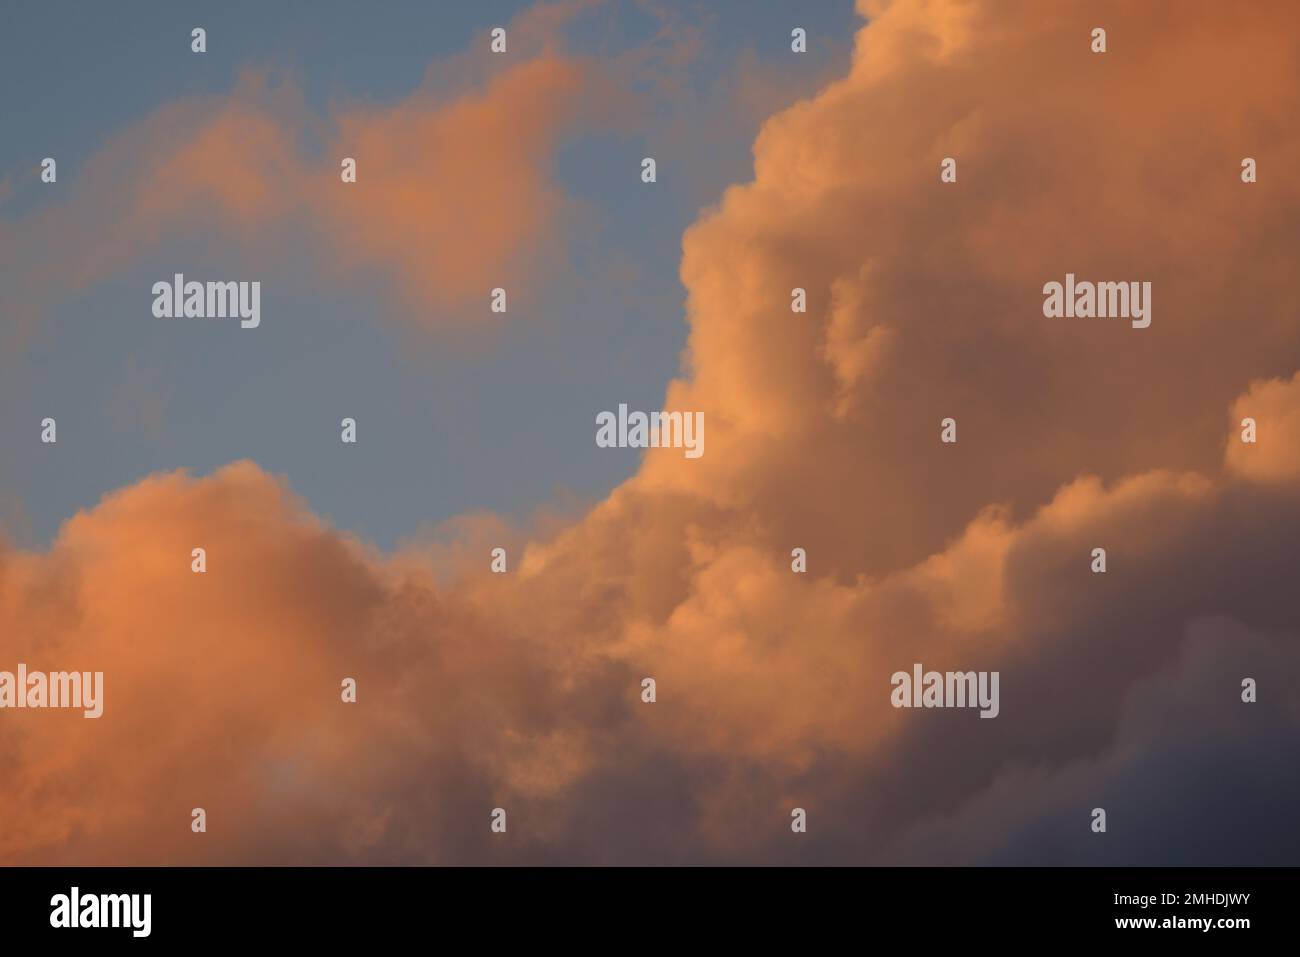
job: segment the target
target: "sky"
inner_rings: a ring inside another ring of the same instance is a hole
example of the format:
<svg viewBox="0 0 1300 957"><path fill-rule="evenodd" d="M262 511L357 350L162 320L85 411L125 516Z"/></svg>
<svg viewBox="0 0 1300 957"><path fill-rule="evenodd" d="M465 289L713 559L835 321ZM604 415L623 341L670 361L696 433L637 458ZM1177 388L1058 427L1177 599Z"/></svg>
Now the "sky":
<svg viewBox="0 0 1300 957"><path fill-rule="evenodd" d="M1300 238L1300 16L1289 2L1213 5L957 0L709 3L590 3L137 5L128 15L58 4L7 4L0 39L0 670L102 671L104 713L1 708L0 862L15 864L1280 864L1300 853L1300 619L1292 595L1300 528L1300 350L1292 275ZM173 277L261 282L261 324L154 317L151 287ZM596 416L619 406L702 414L705 454L599 446ZM999 713L896 706L894 676L916 668L1000 675ZM1045 283L1149 282L1149 322L1045 315ZM340 179L341 157L357 159L356 183ZM207 29L207 52L191 52L193 27Z"/></svg>
<svg viewBox="0 0 1300 957"><path fill-rule="evenodd" d="M752 137L769 111L798 99L847 63L855 18L848 4L827 4L806 15L813 48L802 62L788 50L788 3L717 7L605 3L580 13L552 43L570 45L575 57L626 58L621 82L644 119L575 117L537 147L539 177L563 204L544 225L562 262L510 264L538 270L533 299L518 301L506 322L489 324L488 291L515 278L503 267L471 302L396 301L384 278L364 291L321 282L315 263L294 256L303 234L256 264L274 321L250 339L224 330L161 336L139 292L178 271L218 280L236 265L212 208L190 209L165 242L142 245L117 266L76 287L46 286L45 321L3 376L3 429L18 432L52 414L68 436L53 461L18 457L3 470L4 513L27 544L48 544L63 521L110 490L162 469L184 467L203 474L243 456L298 479L297 489L331 522L385 548L466 511L487 510L521 518L554 501L589 505L633 472L636 455L602 455L591 442L590 409L628 401L647 408L677 369L686 333L677 268L682 230L731 182L750 175ZM62 200L29 171L50 155L68 188L114 144L158 157L177 145L159 111L173 108L192 120L220 106L252 71L268 72L266 83L291 89L293 137L306 162L323 162L320 139L342 111L437 103L470 82L455 61L492 27L524 11L520 4L387 3L381 15L346 4L147 4L131 16L79 4L7 4L6 55L0 67L6 129L0 157L13 229ZM460 334L437 339L409 334L457 309L466 316ZM452 170L428 182L430 219L460 189ZM59 235L26 252L56 270L72 270ZM664 172L656 194L638 189L640 159L653 153ZM337 422L357 418L361 455L339 455ZM116 211L102 208L85 226L112 247ZM143 154L122 171L142 193L156 189ZM257 166L256 147L233 132L218 148ZM190 30L200 23L209 33L208 53L191 53ZM413 258L445 256L408 233Z"/></svg>

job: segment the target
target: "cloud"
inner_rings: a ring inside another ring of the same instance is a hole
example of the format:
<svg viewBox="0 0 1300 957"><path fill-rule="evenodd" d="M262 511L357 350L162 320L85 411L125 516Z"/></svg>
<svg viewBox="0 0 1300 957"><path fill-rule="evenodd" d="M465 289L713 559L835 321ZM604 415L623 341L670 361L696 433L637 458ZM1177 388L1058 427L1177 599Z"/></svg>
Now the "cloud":
<svg viewBox="0 0 1300 957"><path fill-rule="evenodd" d="M1249 392L1234 403L1226 461L1230 470L1245 477L1266 483L1289 484L1300 478L1300 404L1295 400L1300 388L1300 372L1286 381L1275 379L1252 382ZM1266 430L1262 437L1257 434L1254 443L1242 442L1235 433L1246 428L1243 424L1246 418L1255 419L1256 431L1262 422Z"/></svg>
<svg viewBox="0 0 1300 957"><path fill-rule="evenodd" d="M429 581L320 525L281 483L245 461L198 481L177 473L150 477L69 521L48 555L8 551L2 558L5 655L36 670L87 669L105 672L105 715L94 722L68 712L7 711L0 745L14 770L0 799L9 822L0 850L5 860L331 860L342 856L438 854L438 818L455 819L458 802L487 802L482 815L521 789L543 795L563 785L585 766L584 735L565 731L581 714L555 720L556 682L535 648L477 627L458 601L437 594ZM188 828L191 807L206 808L213 841L204 845ZM343 705L339 693L345 676L359 682L358 704ZM206 548L208 572L190 572L190 551ZM408 821L402 792L427 815L423 822ZM404 851L404 833L422 835Z"/></svg>
<svg viewBox="0 0 1300 957"><path fill-rule="evenodd" d="M883 570L930 554L985 504L1005 501L1021 514L1046 502L1064 480L1086 471L1111 479L1148 468L1213 469L1222 446L1224 409L1255 378L1288 377L1300 366L1284 263L1295 244L1296 185L1287 174L1247 187L1238 176L1243 155L1289 170L1300 158L1300 138L1284 118L1300 101L1291 73L1295 10L1267 3L1229 18L1183 12L1172 26L1159 6L903 3L867 8L872 20L859 35L852 72L816 97L768 119L754 146L755 181L734 187L686 233L681 274L689 293L689 377L669 389L672 403L707 411L711 450L699 469L654 456L646 468L654 482L773 517L783 538L806 537L811 523L830 532L810 544L839 575ZM1067 273L1153 282L1153 326L1139 331L1119 322L1041 319L1042 285ZM815 523L783 502L835 502L837 523ZM1089 53L1089 31L1102 20L1110 27L1111 52ZM956 417L961 441L949 448L936 441L940 421ZM947 155L958 160L958 183L941 184L938 164ZM794 287L808 289L808 315L788 311ZM1243 78L1230 104L1222 102L1229 77Z"/></svg>
<svg viewBox="0 0 1300 957"><path fill-rule="evenodd" d="M362 107L339 116L339 151L355 156L368 168L357 189L342 194L341 202L326 205L323 199L334 183L321 183L321 207L328 210L330 234L342 238L335 252L342 263L391 270L415 311L486 299L491 288L530 278L533 261L539 258L562 220L565 197L536 158L550 156L559 132L577 121L581 89L594 80L590 71L556 56L532 60L494 79L481 95L464 98L437 110L417 101L381 113ZM325 180L338 179L332 170Z"/></svg>
<svg viewBox="0 0 1300 957"><path fill-rule="evenodd" d="M1252 844L1260 824L1208 770L1248 746L1250 776L1285 786L1300 714L1287 704L1288 671L1300 670L1299 620L1279 572L1299 559L1300 489L1161 471L1107 486L1081 478L1023 524L989 511L926 562L849 586L792 574L783 556L735 541L734 527L699 528L686 540L633 534L648 507L663 521L666 502L629 502L626 489L503 575L465 573L449 587L417 550L388 558L324 526L277 480L246 461L199 480L178 473L154 475L69 521L48 553L0 553L0 621L9 669L104 671L105 715L8 710L0 739L11 773L0 807L9 822L0 856L12 863L587 860L781 860L1006 860L1258 860L1272 844ZM968 712L898 712L888 706L888 676L918 660L933 668L1000 670L1003 713L989 723ZM1201 779L1209 844L1178 844L1158 812L1169 797L1146 764ZM1100 805L1117 824L1105 851L1068 836ZM810 808L818 837L803 850L781 834L791 801ZM519 835L493 845L486 813L506 806ZM1089 547L1100 540L1110 551L1106 576L1089 572ZM1260 681L1260 706L1239 701L1242 676ZM191 807L208 810L210 835L188 832ZM653 583L673 569L685 580L686 598ZM657 678L659 701L639 701L642 676ZM190 548L207 548L208 572L190 572ZM340 702L342 678L357 678L358 703ZM1059 827L1056 838L1032 851L1033 835Z"/></svg>
<svg viewBox="0 0 1300 957"><path fill-rule="evenodd" d="M891 840L882 859L891 863L1055 865L1079 864L1196 866L1208 862L1229 865L1286 865L1300 852L1300 840L1289 817L1288 802L1300 788L1295 706L1283 689L1295 681L1300 664L1293 631L1288 637L1254 632L1231 619L1207 618L1189 621L1170 667L1148 681L1135 682L1120 707L1111 742L1105 750L1052 766L1042 763L1011 766L952 814L933 816ZM1239 697L1241 676L1262 676L1271 693L1254 705L1243 705ZM1106 834L1092 833L1093 808L1107 810Z"/></svg>
<svg viewBox="0 0 1300 957"><path fill-rule="evenodd" d="M22 216L0 219L2 297L15 347L26 340L59 296L106 278L181 236L201 236L251 266L286 268L286 249L309 257L314 278L378 283L418 328L445 328L485 317L491 288L508 285L516 304L527 302L557 256L561 257L577 211L551 173L557 144L587 123L604 123L613 94L603 94L595 61L562 52L557 31L582 5L560 4L535 10L510 24L511 56L452 58L463 67L455 85L435 85L449 65L432 64L429 79L404 99L390 104L339 102L322 116L308 108L296 77L263 68L245 67L228 95L188 97L168 103L117 134L76 171L60 170L59 198ZM345 185L340 177L343 157L356 159L357 182Z"/></svg>
<svg viewBox="0 0 1300 957"><path fill-rule="evenodd" d="M508 531L481 517L465 521L467 546L383 555L321 524L278 479L240 462L206 478L157 474L68 522L49 551L0 553L0 631L15 662L106 671L104 718L8 712L0 723L0 749L15 772L0 798L6 862L990 862L1261 863L1294 853L1298 713L1285 691L1300 668L1299 623L1288 575L1300 556L1300 492L1290 450L1300 412L1299 358L1287 287L1300 195L1282 172L1297 165L1294 8L1279 2L1225 14L1118 4L900 3L868 6L849 75L767 121L756 142L754 182L732 187L685 235L681 270L691 330L683 377L667 386L665 407L705 411L710 439L703 459L650 450L639 472L579 520L531 539L503 576L489 573L483 543ZM1154 282L1153 326L1041 317L1041 285L1064 274ZM1001 715L890 708L889 676L918 662L938 670L999 670ZM379 114L353 127L359 140L443 134ZM1248 187L1237 176L1243 154L1276 173ZM1261 442L1242 447L1236 421L1256 416ZM190 807L209 809L210 834L189 833ZM1108 27L1110 53L1088 53L1091 27ZM809 834L790 834L789 809L809 808ZM208 547L210 572L189 572L190 548ZM493 806L509 810L508 835L488 831ZM958 419L957 445L939 443L940 418ZM1088 831L1093 806L1108 808L1108 834ZM358 703L339 702L341 677L358 678ZM789 312L792 287L809 290L809 313ZM939 182L942 157L958 158L958 183ZM1260 679L1260 702L1240 701L1244 676ZM790 572L791 548L808 549L808 574ZM657 679L657 703L640 702L642 677ZM1108 572L1090 571L1093 548L1107 548Z"/></svg>

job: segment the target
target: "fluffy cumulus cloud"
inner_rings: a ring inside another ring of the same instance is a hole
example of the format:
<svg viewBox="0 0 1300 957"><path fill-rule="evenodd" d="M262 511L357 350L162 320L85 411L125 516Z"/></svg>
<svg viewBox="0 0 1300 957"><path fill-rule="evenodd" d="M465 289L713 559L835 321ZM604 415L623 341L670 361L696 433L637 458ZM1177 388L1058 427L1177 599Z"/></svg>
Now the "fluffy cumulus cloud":
<svg viewBox="0 0 1300 957"><path fill-rule="evenodd" d="M19 863L644 861L1265 863L1296 859L1300 837L1288 811L1300 797L1300 617L1291 580L1300 555L1300 346L1288 284L1297 244L1297 10L1281 2L1215 11L1170 4L908 2L866 5L850 74L766 123L755 144L754 181L730 188L684 237L690 339L683 378L668 385L666 407L705 411L706 455L652 450L635 476L579 520L512 549L509 573L492 575L481 546L379 554L315 519L281 480L244 461L204 478L158 474L70 520L48 552L0 551L0 629L8 662L106 672L105 716L9 711L0 727L7 781L0 791L0 860ZM931 669L1000 671L1000 715L890 707L890 675L917 662ZM1153 323L1043 318L1041 286L1065 276L1152 282ZM437 139L454 114L412 124L394 114L344 124L357 140L392 145L398 129ZM342 216L393 216L424 237L400 176ZM577 78L554 64L531 90L567 91ZM491 103L465 102L466 124L499 122ZM190 573L190 548L207 547L209 572ZM503 233L477 252L507 256L513 239ZM209 833L191 834L189 810L208 810ZM1259 160L1259 183L1240 182L1242 157ZM1110 52L1091 54L1089 33L1107 28ZM808 809L808 834L789 831L794 806ZM958 443L939 442L942 417L957 419ZM489 832L489 812L508 810L508 834ZM339 702L342 678L357 678L358 703ZM790 312L791 288L808 290L809 312ZM793 547L808 549L808 573L791 573ZM956 158L958 182L940 183L939 162ZM640 702L642 677L657 679L658 701ZM1240 442L1242 418L1257 420L1258 442ZM496 537L492 522L473 520L466 535ZM1108 813L1107 834L1089 830L1094 807ZM1095 547L1107 549L1107 573L1090 572ZM1258 703L1241 702L1245 677L1258 681Z"/></svg>

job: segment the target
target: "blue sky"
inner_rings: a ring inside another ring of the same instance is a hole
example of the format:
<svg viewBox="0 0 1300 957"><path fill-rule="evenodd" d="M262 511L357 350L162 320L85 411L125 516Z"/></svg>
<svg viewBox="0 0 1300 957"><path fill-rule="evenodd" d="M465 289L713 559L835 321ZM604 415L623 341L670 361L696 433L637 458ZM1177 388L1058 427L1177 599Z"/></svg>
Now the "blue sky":
<svg viewBox="0 0 1300 957"><path fill-rule="evenodd" d="M252 334L229 327L184 328L148 321L151 283L176 271L242 278L241 267L200 223L102 282L59 295L18 362L6 362L0 385L0 424L9 452L0 471L0 520L20 544L47 543L68 516L153 471L184 467L201 474L243 456L286 476L311 507L335 524L384 547L460 513L486 509L520 518L548 502L593 502L634 471L636 451L595 448L595 413L618 406L657 409L684 347L683 290L677 275L682 230L730 183L751 177L751 140L764 113L810 93L845 66L856 22L849 3L744 3L663 6L699 31L699 45L680 77L682 95L649 95L647 115L613 130L580 126L556 151L555 179L584 214L566 249L569 272L544 285L533 313L472 341L412 331L391 302L312 281L310 262L289 268L294 281L263 280L263 325ZM59 200L88 159L120 132L179 97L229 94L244 67L273 66L299 83L309 109L324 116L332 102L396 102L419 87L431 63L469 50L486 29L509 20L527 4L489 3L153 3L153 13L120 20L110 5L17 2L0 12L0 106L7 134L0 142L0 178L9 186L0 217L20 220ZM569 53L612 56L651 44L659 23L650 4L604 4L581 16L566 32ZM798 59L789 53L789 29L796 24L810 30L810 54ZM636 181L641 156L657 156L660 180L651 191ZM358 419L361 437L355 449L341 446L338 425L344 415ZM36 167L45 155L59 160L59 184L39 184ZM48 415L60 423L57 446L38 445L39 422ZM189 32L197 24L208 30L208 54L191 54ZM56 265L59 248L34 252Z"/></svg>

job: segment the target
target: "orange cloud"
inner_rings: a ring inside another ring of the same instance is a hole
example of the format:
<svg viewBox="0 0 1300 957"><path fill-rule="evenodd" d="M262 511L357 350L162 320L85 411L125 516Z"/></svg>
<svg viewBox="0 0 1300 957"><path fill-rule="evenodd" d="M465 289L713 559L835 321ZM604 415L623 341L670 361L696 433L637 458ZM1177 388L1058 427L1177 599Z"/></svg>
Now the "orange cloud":
<svg viewBox="0 0 1300 957"><path fill-rule="evenodd" d="M925 833L939 807L972 801L1022 761L1070 768L1106 744L1121 718L1125 696L1176 658L1187 622L1220 613L1288 635L1215 652L1222 663L1245 648L1300 669L1295 636L1300 620L1271 584L1276 563L1292 563L1300 524L1300 487L1264 497L1232 479L1152 472L1107 488L1091 478L1071 484L1023 524L993 511L976 518L946 550L886 576L839 584L820 574L792 575L787 557L682 503L695 520L684 539L635 533L647 508L662 522L675 508L669 499L633 501L627 488L548 544L534 544L511 574L487 573L485 553L463 556L473 566L442 586L417 549L389 559L323 525L277 480L239 462L205 479L156 474L69 521L48 553L0 551L0 619L7 669L104 671L104 717L33 710L4 712L0 743L11 769L0 803L7 822L0 858L11 863L345 862L615 860L626 830L666 829L674 835L640 859L722 860L793 854L774 836L755 837L756 818L779 822L790 799L826 811L867 785L893 782L863 805L859 819L834 824L851 860L889 854L893 835ZM939 669L1000 670L1004 697L997 727L987 732L956 714L911 714L888 706L888 675L917 661ZM485 815L505 806L520 833L494 845ZM926 798L915 807L891 805L889 790L915 775ZM1100 542L1111 552L1107 576L1089 573L1090 548ZM642 790L655 781L690 793L682 806ZM190 808L208 811L209 834L189 832ZM640 702L640 679L656 678L657 703ZM207 573L190 571L191 548L207 549ZM358 703L340 701L342 678L357 679Z"/></svg>
<svg viewBox="0 0 1300 957"><path fill-rule="evenodd" d="M1253 382L1249 391L1233 404L1226 454L1226 466L1233 472L1247 478L1269 483L1288 484L1300 477L1300 372L1287 380L1275 379ZM1253 441L1244 441L1247 433L1253 431Z"/></svg>
<svg viewBox="0 0 1300 957"><path fill-rule="evenodd" d="M30 331L52 299L69 287L98 281L200 224L251 263L265 263L287 248L311 257L319 275L378 280L416 327L443 327L486 314L491 288L508 287L512 305L526 303L564 248L574 213L567 195L552 178L551 161L560 139L585 124L606 122L617 93L603 92L595 63L557 50L556 32L582 5L559 4L510 23L512 55L486 65L462 56L455 87L435 82L445 65L430 67L432 80L394 104L342 103L323 119L311 114L295 81L261 69L244 69L229 96L188 98L164 106L114 137L71 178L60 201L17 220L0 220L0 244L6 267L0 301L20 331ZM357 182L341 182L343 157L356 160ZM59 248L57 263L39 252Z"/></svg>
<svg viewBox="0 0 1300 957"><path fill-rule="evenodd" d="M416 99L386 111L354 107L338 117L337 154L356 156L364 171L353 190L336 190L337 171L324 173L314 203L323 211L340 264L392 270L413 311L487 300L490 289L529 279L532 263L547 249L549 236L561 228L566 198L550 180L547 162L559 134L577 121L582 89L593 80L588 70L573 60L550 56L531 60L493 79L485 91L441 106Z"/></svg>

